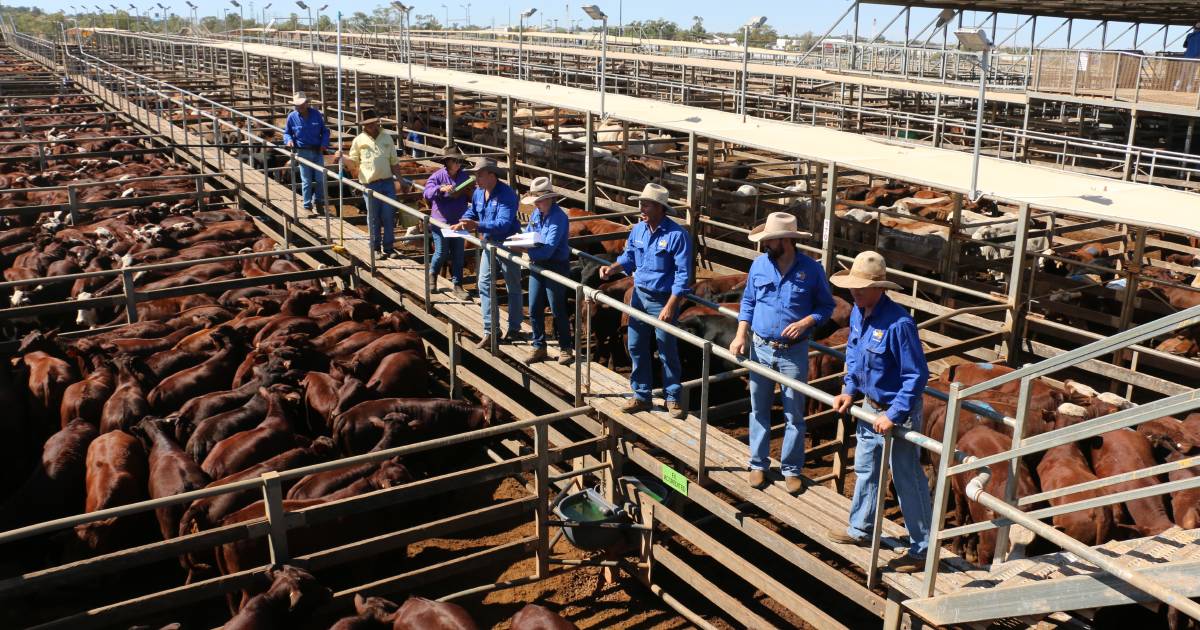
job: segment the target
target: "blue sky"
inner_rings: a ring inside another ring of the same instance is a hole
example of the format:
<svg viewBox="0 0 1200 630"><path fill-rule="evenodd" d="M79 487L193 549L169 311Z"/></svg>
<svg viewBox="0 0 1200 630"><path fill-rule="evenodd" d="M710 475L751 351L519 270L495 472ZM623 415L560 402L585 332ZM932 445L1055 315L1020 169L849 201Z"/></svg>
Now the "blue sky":
<svg viewBox="0 0 1200 630"><path fill-rule="evenodd" d="M666 18L688 27L694 14L703 17L705 26L709 31L727 31L737 28L751 16L763 14L780 33L795 34L811 31L822 34L850 5L849 0L799 0L788 3L748 0L734 3L727 0L692 0L684 2L602 0L596 3L610 15L610 23L615 27L619 17L626 21ZM568 20L586 20L578 2L548 2L537 0L523 0L519 2L477 1L470 4L471 23L480 26L506 26L522 9L537 8L539 12L530 20L536 24L557 20L560 27ZM860 12L861 36L871 37L897 14L899 6L864 5ZM415 0L415 14L432 13L443 22L448 11L451 21L460 22L466 13L464 0ZM358 11L368 12L385 2L367 0L318 0L310 3L314 7L329 2L328 14L340 10L346 15ZM1131 34L1121 36L1127 25L1109 25L1109 37L1120 37L1109 47L1132 49ZM911 22L913 34L934 19L935 12L931 10L913 10ZM1024 18L1002 15L999 24L998 39L1004 39ZM220 14L222 9L231 7L226 1L198 0L202 14ZM49 11L64 9L69 5L84 6L84 1L44 0L35 4ZM292 0L273 0L272 15L285 15L293 10L302 14ZM1151 41L1142 48L1157 51L1162 45L1162 33L1150 38L1153 28L1143 28L1140 37ZM1060 21L1043 17L1038 24L1039 40L1053 31ZM1077 39L1088 33L1095 24L1077 20L1073 35ZM179 15L188 15L183 0L162 1ZM1065 46L1066 29L1062 29L1048 41L1047 46ZM248 14L252 5L257 16L266 1L242 0ZM898 40L903 32L902 18L886 34ZM1100 35L1099 30L1086 39L1089 47L1099 47ZM969 25L987 16L968 12L964 22ZM1170 41L1183 35L1187 29L1175 26L1170 33ZM133 0L143 10L154 5L156 0ZM1028 45L1029 28L1013 40ZM107 0L103 2L86 2L87 6L99 5L108 8ZM18 0L4 4L34 4ZM128 6L130 0L122 0L117 6ZM1171 48L1180 48L1182 44L1172 43ZM848 30L850 22L848 17L844 25Z"/></svg>

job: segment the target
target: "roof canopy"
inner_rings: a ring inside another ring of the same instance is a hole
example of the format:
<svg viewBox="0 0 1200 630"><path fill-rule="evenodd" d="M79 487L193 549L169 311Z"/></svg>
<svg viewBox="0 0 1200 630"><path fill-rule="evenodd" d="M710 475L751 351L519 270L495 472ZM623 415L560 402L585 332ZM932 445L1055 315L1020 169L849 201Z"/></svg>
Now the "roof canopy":
<svg viewBox="0 0 1200 630"><path fill-rule="evenodd" d="M963 10L1097 20L1107 19L1118 22L1137 22L1154 24L1193 25L1200 21L1200 2L1193 0L966 0L868 0L872 4L883 4L929 8L948 8Z"/></svg>

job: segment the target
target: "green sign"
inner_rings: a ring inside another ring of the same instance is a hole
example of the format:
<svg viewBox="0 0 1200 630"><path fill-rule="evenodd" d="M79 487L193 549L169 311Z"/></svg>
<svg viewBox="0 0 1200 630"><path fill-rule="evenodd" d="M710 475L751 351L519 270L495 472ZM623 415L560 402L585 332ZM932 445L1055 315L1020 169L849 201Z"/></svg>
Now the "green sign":
<svg viewBox="0 0 1200 630"><path fill-rule="evenodd" d="M661 477L666 485L684 496L687 496L688 486L688 478L670 467L666 464L662 464Z"/></svg>

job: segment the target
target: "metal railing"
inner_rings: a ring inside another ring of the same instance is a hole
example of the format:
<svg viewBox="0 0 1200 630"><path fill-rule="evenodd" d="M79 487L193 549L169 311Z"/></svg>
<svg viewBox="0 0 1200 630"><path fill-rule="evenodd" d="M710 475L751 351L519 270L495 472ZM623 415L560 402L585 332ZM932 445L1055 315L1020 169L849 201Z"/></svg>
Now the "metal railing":
<svg viewBox="0 0 1200 630"><path fill-rule="evenodd" d="M940 442L909 429L897 426L885 440L885 449L898 437L941 456L934 501L935 516L925 581L928 596L934 593L940 548L936 543L946 537L939 524L944 515L949 468L956 459L974 467L985 465L955 449L956 423L965 397L1017 378L1023 381L1013 435L1020 439L1030 384L1034 377L1173 330L1197 323L1200 306L1016 371L1002 378L966 390L953 383L949 394L945 438ZM733 354L707 340L630 307L600 292L533 264L493 244L469 236L465 238L478 246L494 265L499 258L576 292L576 335L579 339L579 306L583 299L599 302L701 350L703 359L701 400L706 401L712 358L722 359L830 406L834 397L803 382L785 376L761 364ZM973 479L968 499L992 509L999 517L1021 525L1085 559L1157 599L1165 601L1194 617L1200 618L1200 604L1191 602L1175 591L1140 577L1014 506L1010 497L998 498L983 491L984 475ZM1123 416L1099 418L1077 426L1098 432L1100 424L1162 411L1198 407L1194 394L1190 400L1170 402L1177 407L1148 407ZM707 476L707 406L700 408L700 437L695 468L702 482ZM421 224L428 244L428 230L449 226L401 203L385 198L380 199ZM85 70L121 81L131 80L102 65L113 66L104 60L84 61L81 56L92 57L81 51L77 59ZM882 530L882 510L877 510L872 542L871 582L875 574ZM575 395L577 405L585 401L581 387L580 364L591 360L586 354L582 361L575 361ZM168 99L185 91L152 78L142 77L165 88L164 96ZM490 318L493 330L499 330L498 302L492 294ZM852 418L869 422L875 417L857 406L849 411ZM880 473L884 483L890 473L885 458ZM1015 449L1000 459L1014 461L1021 453ZM429 309L429 288L426 276L425 299ZM429 248L427 244L423 256L428 265ZM1200 477L1191 484L1200 487ZM116 71L135 75L126 69ZM997 520L991 525L1005 526ZM493 354L497 348L493 337Z"/></svg>
<svg viewBox="0 0 1200 630"><path fill-rule="evenodd" d="M1136 103L1155 103L1191 109L1200 109L1200 60L1144 55L1120 51L1086 50L1039 50L1034 61L1034 76L1030 87L1033 91L1069 94L1075 96L1096 97Z"/></svg>

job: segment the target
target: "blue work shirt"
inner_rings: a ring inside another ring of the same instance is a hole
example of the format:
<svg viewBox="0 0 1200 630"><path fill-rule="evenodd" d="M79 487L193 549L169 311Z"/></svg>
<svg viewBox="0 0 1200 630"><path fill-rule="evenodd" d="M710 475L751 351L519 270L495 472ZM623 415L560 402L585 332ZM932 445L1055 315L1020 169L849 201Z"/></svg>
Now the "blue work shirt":
<svg viewBox="0 0 1200 630"><path fill-rule="evenodd" d="M553 203L545 217L539 209L532 212L528 223L524 231L538 233L543 243L526 251L531 261L566 262L569 258L569 221L567 216L557 203Z"/></svg>
<svg viewBox="0 0 1200 630"><path fill-rule="evenodd" d="M291 111L286 118L284 133L284 143L292 142L299 149L323 149L328 147L329 143L330 133L320 112L310 106L306 116L302 116L295 110Z"/></svg>
<svg viewBox="0 0 1200 630"><path fill-rule="evenodd" d="M690 238L686 231L668 217L664 217L658 228L652 231L647 223L643 221L634 226L630 233L623 252L616 261L628 273L632 274L637 287L656 293L670 293L677 296L688 291L691 248Z"/></svg>
<svg viewBox="0 0 1200 630"><path fill-rule="evenodd" d="M520 225L517 216L519 202L517 194L506 183L498 181L492 191L491 196L486 196L482 188L476 188L462 219L477 221L480 232L486 240L501 242L519 231Z"/></svg>
<svg viewBox="0 0 1200 630"><path fill-rule="evenodd" d="M790 342L781 335L784 328L808 316L812 316L815 327L831 316L836 305L823 269L815 260L797 251L793 264L782 276L776 263L765 253L754 260L748 274L739 312L739 321L750 322L754 333L767 341ZM808 336L811 326L803 336Z"/></svg>
<svg viewBox="0 0 1200 630"><path fill-rule="evenodd" d="M918 334L915 322L907 312L884 294L865 320L860 308L854 306L850 320L850 332L846 348L846 373L844 377L844 393L854 396L861 393L885 408L884 412L893 423L906 425L911 409L920 402L929 377L928 367Z"/></svg>
<svg viewBox="0 0 1200 630"><path fill-rule="evenodd" d="M1187 36L1184 42L1185 49L1184 58L1195 59L1200 58L1200 30L1195 30Z"/></svg>

